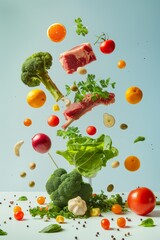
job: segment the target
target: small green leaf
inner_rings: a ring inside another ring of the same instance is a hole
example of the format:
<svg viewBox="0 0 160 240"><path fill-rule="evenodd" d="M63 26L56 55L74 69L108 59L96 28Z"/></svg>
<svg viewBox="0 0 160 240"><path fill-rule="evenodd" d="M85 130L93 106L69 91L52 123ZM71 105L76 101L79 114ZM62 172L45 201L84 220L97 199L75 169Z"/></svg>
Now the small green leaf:
<svg viewBox="0 0 160 240"><path fill-rule="evenodd" d="M25 196L22 196L18 198L18 201L27 201L29 199Z"/></svg>
<svg viewBox="0 0 160 240"><path fill-rule="evenodd" d="M134 141L134 143L141 141L144 141L145 139L146 138L142 136L138 136Z"/></svg>
<svg viewBox="0 0 160 240"><path fill-rule="evenodd" d="M82 19L80 18L79 18L75 19L76 26L77 28L76 27L76 32L79 36L80 35L84 36L88 34L88 30L87 27L84 26L82 22Z"/></svg>
<svg viewBox="0 0 160 240"><path fill-rule="evenodd" d="M39 231L39 233L52 233L62 231L62 227L60 225L56 224L51 224Z"/></svg>
<svg viewBox="0 0 160 240"><path fill-rule="evenodd" d="M0 234L1 236L4 235L2 236L9 234L1 229L0 230Z"/></svg>
<svg viewBox="0 0 160 240"><path fill-rule="evenodd" d="M139 226L148 227L154 227L155 226L154 222L152 218L148 218L144 220L140 223L142 224L139 224Z"/></svg>

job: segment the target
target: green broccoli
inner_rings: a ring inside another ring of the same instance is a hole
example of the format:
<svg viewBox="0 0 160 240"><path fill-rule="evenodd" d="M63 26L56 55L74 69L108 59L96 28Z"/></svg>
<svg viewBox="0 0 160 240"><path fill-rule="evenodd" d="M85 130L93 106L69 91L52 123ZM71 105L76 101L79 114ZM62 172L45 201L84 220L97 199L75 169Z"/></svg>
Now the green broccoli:
<svg viewBox="0 0 160 240"><path fill-rule="evenodd" d="M62 208L68 205L68 201L73 198L79 196L84 200L87 202L91 196L93 191L91 185L88 183L83 182L83 180L81 174L76 171L78 170L74 170L69 173L67 173L65 169L61 168L56 169L52 175L51 175L46 184L46 190L50 197L53 202L54 205Z"/></svg>
<svg viewBox="0 0 160 240"><path fill-rule="evenodd" d="M63 95L52 80L48 74L47 68L49 70L52 64L52 56L47 52L39 52L32 55L26 59L22 66L22 70L21 77L22 82L30 87L40 86L40 83L43 83L47 89L52 95L56 101L59 101L63 96Z"/></svg>

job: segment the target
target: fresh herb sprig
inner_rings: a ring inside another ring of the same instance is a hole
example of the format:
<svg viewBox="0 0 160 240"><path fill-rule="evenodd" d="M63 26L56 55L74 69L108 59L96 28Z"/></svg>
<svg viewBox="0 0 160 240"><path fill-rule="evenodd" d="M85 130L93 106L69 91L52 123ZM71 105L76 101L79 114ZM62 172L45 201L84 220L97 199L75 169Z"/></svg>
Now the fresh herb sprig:
<svg viewBox="0 0 160 240"><path fill-rule="evenodd" d="M109 94L107 90L105 89L108 88L110 84L112 88L116 88L115 87L116 82L110 83L110 78L98 80L96 80L96 76L93 74L88 74L86 80L87 81L81 81L77 83L78 90L76 91L74 99L74 102L79 102L83 100L87 93L88 94L92 94L92 99L93 101L100 97L103 98L107 98ZM68 95L70 94L70 90L68 85L66 85L67 96Z"/></svg>
<svg viewBox="0 0 160 240"><path fill-rule="evenodd" d="M80 17L76 19L75 18L76 28L76 32L79 36L80 35L84 36L88 34L88 28L87 27L83 25L82 20Z"/></svg>
<svg viewBox="0 0 160 240"><path fill-rule="evenodd" d="M82 135L80 133L80 129L79 131L78 127L68 127L68 129L66 130L60 130L62 129L57 130L57 136L63 137L63 139L69 138L67 139L72 139L76 137L81 137Z"/></svg>

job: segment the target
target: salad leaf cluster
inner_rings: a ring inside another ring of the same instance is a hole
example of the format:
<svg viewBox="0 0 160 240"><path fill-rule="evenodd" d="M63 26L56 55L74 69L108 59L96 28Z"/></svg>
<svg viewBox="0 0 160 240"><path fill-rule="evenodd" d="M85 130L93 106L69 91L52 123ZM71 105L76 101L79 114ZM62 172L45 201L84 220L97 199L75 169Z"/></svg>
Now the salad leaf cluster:
<svg viewBox="0 0 160 240"><path fill-rule="evenodd" d="M112 145L112 141L110 137L106 135L102 134L97 138L96 139L86 136L81 136L79 135L69 139L66 144L67 149L65 150L57 150L56 153L64 157L70 164L75 166L76 170L83 176L86 177L90 177L88 178L95 176L98 171L102 169L101 168L106 166L108 160L109 160L118 155L118 150L114 147ZM58 136L62 136L62 132L63 130L59 131L61 132L56 131ZM68 131L70 132L70 128ZM73 127L72 130L74 129Z"/></svg>
<svg viewBox="0 0 160 240"><path fill-rule="evenodd" d="M82 20L80 17L76 19L75 18L76 28L76 32L79 36L80 35L84 36L88 34L88 30L86 26L83 25Z"/></svg>

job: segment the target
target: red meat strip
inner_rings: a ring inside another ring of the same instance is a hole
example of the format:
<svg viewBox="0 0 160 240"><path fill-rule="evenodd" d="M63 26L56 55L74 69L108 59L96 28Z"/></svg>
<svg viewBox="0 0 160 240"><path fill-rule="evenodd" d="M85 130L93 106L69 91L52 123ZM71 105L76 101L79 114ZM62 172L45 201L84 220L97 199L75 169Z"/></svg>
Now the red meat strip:
<svg viewBox="0 0 160 240"><path fill-rule="evenodd" d="M115 102L115 97L114 93L109 93L109 97L108 95L107 98L105 98L97 97L97 99L93 101L92 98L92 94L87 94L84 99L80 102L76 103L76 102L71 104L63 113L64 116L67 121L62 127L64 129L65 129L74 121L78 119L86 113L92 110L92 108L96 106L101 104L108 105Z"/></svg>
<svg viewBox="0 0 160 240"><path fill-rule="evenodd" d="M61 54L60 55L59 59L62 66L66 72L66 73L71 74L76 71L78 67L81 67L86 65L96 60L96 57L94 53L90 44L91 43L83 43L73 48L72 49Z"/></svg>

